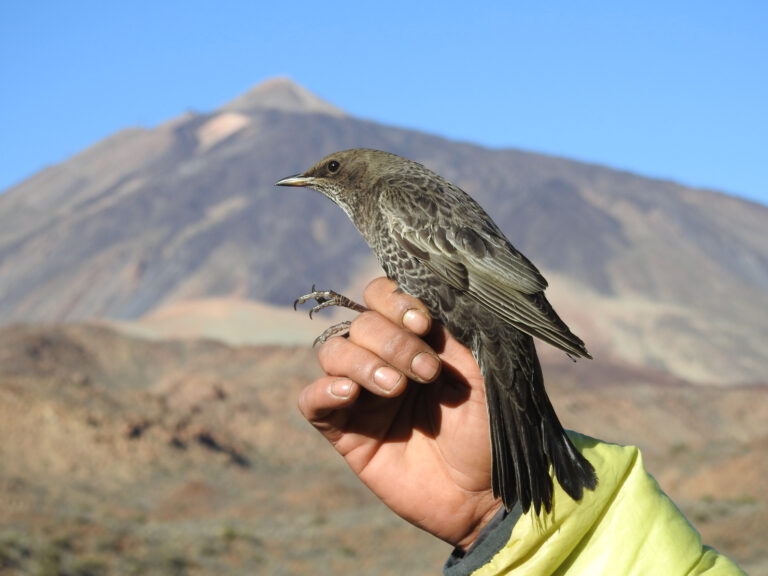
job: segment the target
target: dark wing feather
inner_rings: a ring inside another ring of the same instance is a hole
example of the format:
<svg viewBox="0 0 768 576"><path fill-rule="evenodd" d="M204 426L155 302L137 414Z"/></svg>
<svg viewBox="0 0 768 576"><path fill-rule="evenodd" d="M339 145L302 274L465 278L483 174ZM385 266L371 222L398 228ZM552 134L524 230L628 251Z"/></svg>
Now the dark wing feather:
<svg viewBox="0 0 768 576"><path fill-rule="evenodd" d="M419 259L435 274L448 284L467 293L487 309L513 326L575 356L589 356L582 341L570 332L543 295L547 283L536 267L509 242L480 206L460 189L441 179L436 182L423 180L416 183L406 180L391 183L380 192L379 205L388 223L392 236L405 251ZM424 186L431 186L431 193L424 194Z"/></svg>

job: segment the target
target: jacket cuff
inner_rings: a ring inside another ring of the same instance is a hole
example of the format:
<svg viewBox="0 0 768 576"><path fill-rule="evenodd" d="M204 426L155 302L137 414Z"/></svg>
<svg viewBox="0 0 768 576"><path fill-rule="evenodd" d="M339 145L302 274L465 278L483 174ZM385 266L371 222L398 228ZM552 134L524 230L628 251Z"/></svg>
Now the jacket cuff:
<svg viewBox="0 0 768 576"><path fill-rule="evenodd" d="M467 551L455 548L446 562L443 569L444 576L468 576L489 562L510 539L512 530L522 514L522 510L518 501L511 511L507 512L503 506L481 531L477 539Z"/></svg>

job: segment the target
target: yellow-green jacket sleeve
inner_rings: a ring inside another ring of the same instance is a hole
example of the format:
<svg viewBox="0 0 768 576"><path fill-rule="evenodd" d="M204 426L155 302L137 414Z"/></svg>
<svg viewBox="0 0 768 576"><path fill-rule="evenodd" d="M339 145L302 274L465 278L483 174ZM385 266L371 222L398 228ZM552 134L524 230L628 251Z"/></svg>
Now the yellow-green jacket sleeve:
<svg viewBox="0 0 768 576"><path fill-rule="evenodd" d="M517 519L505 544L490 553L490 557L479 568L477 555L465 564L473 570L465 573L475 576L490 576L506 574L517 576L560 575L564 576L631 575L719 576L744 574L737 565L711 548L703 546L701 537L643 467L639 448L605 443L582 435L569 433L575 445L593 465L598 475L599 485L595 491L587 491L579 502L573 501L556 482L552 512L536 515L531 511ZM444 571L452 576L462 574L461 561ZM503 523L493 531L505 530Z"/></svg>

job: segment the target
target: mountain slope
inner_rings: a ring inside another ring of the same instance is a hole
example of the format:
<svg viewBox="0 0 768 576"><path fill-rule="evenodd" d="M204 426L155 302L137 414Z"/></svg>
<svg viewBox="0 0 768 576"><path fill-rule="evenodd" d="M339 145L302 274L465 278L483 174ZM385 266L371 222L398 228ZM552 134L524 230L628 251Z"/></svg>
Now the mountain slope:
<svg viewBox="0 0 768 576"><path fill-rule="evenodd" d="M69 325L0 328L0 563L5 573L110 574L346 574L350 573L381 574L434 574L450 552L447 545L397 518L361 483L321 435L314 432L294 406L300 390L320 373L310 348L231 347L208 341L148 341L122 336L101 326ZM645 466L701 533L704 540L754 574L765 574L768 564L764 551L768 512L763 480L768 471L768 387L699 388L656 372L605 362L543 364L551 397L565 426L605 440L636 445L642 449Z"/></svg>
<svg viewBox="0 0 768 576"><path fill-rule="evenodd" d="M764 379L768 362L760 343L768 340L768 319L757 311L768 309L768 248L763 231L768 228L768 208L713 192L698 190L591 165L514 150L493 150L350 117L289 81L277 80L259 86L215 112L183 116L152 129L131 129L119 133L63 163L47 169L0 196L0 320L5 321L57 321L99 317L132 319L174 302L209 297L246 298L284 305L313 285L342 288L372 263L368 250L342 212L312 191L277 189L272 185L278 178L301 171L332 150L361 146L385 149L420 161L476 196L508 235L547 275L562 278L549 289L555 305L597 353L631 359L705 382L744 382ZM587 315L580 304L587 298L592 303Z"/></svg>

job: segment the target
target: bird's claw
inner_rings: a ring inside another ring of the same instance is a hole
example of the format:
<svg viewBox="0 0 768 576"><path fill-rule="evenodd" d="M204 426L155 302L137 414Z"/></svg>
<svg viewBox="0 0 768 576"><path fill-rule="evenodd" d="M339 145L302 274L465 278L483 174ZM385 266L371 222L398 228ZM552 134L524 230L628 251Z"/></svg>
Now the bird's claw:
<svg viewBox="0 0 768 576"><path fill-rule="evenodd" d="M311 292L300 297L294 301L294 308L311 300L315 300L318 303L310 309L309 314L311 319L314 313L325 308L334 306L347 308L357 312L362 312L367 311L367 308L340 294L331 290L317 290L313 284ZM324 343L329 339L337 336L344 337L348 337L350 329L351 321L345 321L332 325L320 334L314 341L313 346Z"/></svg>
<svg viewBox="0 0 768 576"><path fill-rule="evenodd" d="M348 337L350 329L351 321L343 321L339 323L332 325L321 333L313 342L313 348L319 344L324 344L329 339L333 337Z"/></svg>
<svg viewBox="0 0 768 576"><path fill-rule="evenodd" d="M313 284L310 293L305 295L301 296L294 301L293 307L296 312L298 305L303 304L307 301L313 299L317 299L316 295L318 294L316 290L315 284ZM312 312L310 310L310 317Z"/></svg>

